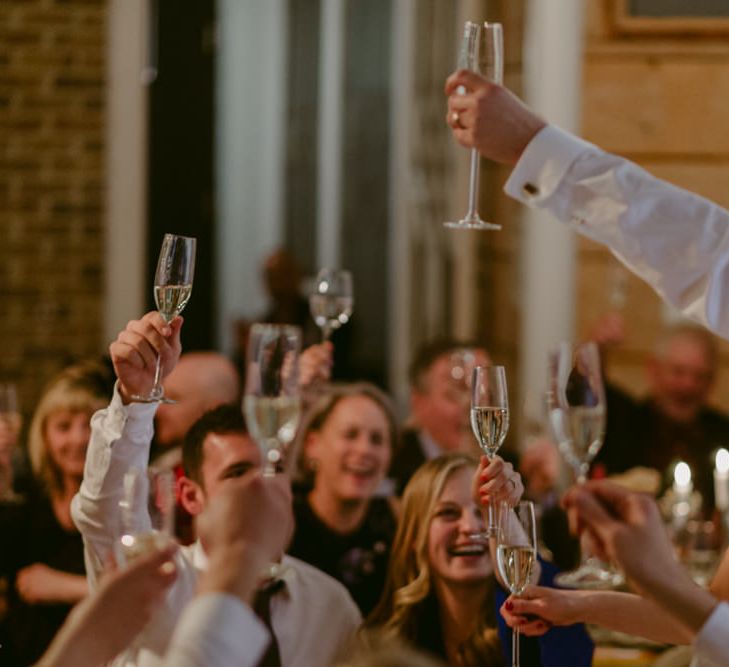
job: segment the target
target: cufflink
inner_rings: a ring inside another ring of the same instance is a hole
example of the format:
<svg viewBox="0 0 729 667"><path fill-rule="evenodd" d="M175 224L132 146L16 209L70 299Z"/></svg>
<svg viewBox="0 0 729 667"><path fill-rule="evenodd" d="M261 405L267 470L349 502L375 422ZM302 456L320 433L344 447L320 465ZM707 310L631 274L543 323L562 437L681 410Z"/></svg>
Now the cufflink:
<svg viewBox="0 0 729 667"><path fill-rule="evenodd" d="M522 186L522 192L528 196L534 197L540 193L539 187L532 183L528 182Z"/></svg>

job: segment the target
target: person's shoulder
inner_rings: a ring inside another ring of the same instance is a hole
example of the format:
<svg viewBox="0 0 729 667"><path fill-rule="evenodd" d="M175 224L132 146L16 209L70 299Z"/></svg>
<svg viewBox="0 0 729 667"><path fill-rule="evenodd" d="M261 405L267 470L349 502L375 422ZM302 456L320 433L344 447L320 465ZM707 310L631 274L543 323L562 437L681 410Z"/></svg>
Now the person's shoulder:
<svg viewBox="0 0 729 667"><path fill-rule="evenodd" d="M321 603L343 605L350 607L359 615L356 605L344 585L326 573L311 565L290 555L285 555L283 561L285 565L293 570L298 584L303 588L305 595L314 597Z"/></svg>

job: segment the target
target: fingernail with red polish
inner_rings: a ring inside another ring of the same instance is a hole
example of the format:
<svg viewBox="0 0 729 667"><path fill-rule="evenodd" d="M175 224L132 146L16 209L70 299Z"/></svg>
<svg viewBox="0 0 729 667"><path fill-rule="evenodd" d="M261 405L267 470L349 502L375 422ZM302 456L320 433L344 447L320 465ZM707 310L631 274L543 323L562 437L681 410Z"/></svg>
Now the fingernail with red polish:
<svg viewBox="0 0 729 667"><path fill-rule="evenodd" d="M511 601L507 601L505 604L505 606L508 611L512 611L513 609L513 604Z"/></svg>

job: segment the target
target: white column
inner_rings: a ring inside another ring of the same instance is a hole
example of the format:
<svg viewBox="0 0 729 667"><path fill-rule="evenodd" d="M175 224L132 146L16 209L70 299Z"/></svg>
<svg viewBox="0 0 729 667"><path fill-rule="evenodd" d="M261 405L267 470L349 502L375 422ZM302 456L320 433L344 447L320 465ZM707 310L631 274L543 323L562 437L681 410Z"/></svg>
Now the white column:
<svg viewBox="0 0 729 667"><path fill-rule="evenodd" d="M318 149L317 235L317 262L320 267L339 267L340 253L342 198L341 176L342 170L342 144L344 101L345 30L346 0L322 0L319 61Z"/></svg>
<svg viewBox="0 0 729 667"><path fill-rule="evenodd" d="M530 398L530 404L538 405L546 386L546 367L548 351L557 341L574 338L576 241L573 233L546 214L525 209L523 223L524 234L521 253L522 281L521 386L523 396ZM524 54L525 98L528 104L552 122L568 130L579 132L581 105L581 76L583 29L583 0L532 0L528 3Z"/></svg>
<svg viewBox="0 0 729 667"><path fill-rule="evenodd" d="M105 254L104 343L112 341L129 320L142 315L145 301L145 290L153 288L145 283L147 182L147 88L141 84L141 75L147 59L148 3L144 0L110 0L108 17L106 122L105 212Z"/></svg>
<svg viewBox="0 0 729 667"><path fill-rule="evenodd" d="M285 0L218 0L218 40L216 84L216 196L218 216L217 256L220 347L229 352L231 345L231 322L238 317L253 317L265 308L266 298L261 279L261 265L264 257L280 244L283 238L284 165L284 143L286 108L287 16Z"/></svg>
<svg viewBox="0 0 729 667"><path fill-rule="evenodd" d="M410 216L412 212L410 151L413 74L414 44L413 24L414 20L414 0L399 0L393 3L393 12L391 46L391 107L390 112L391 134L389 165L389 268L390 279L388 308L389 336L389 379L390 391L401 411L406 413L409 392L407 370L411 355L410 301L412 289L412 271L410 263Z"/></svg>

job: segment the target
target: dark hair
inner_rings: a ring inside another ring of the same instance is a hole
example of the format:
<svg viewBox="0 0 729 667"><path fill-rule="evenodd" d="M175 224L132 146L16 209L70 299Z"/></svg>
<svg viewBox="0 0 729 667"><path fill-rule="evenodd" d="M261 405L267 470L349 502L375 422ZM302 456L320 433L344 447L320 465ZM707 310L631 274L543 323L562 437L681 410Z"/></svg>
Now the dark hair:
<svg viewBox="0 0 729 667"><path fill-rule="evenodd" d="M425 385L425 377L432 366L438 359L444 355L463 348L468 348L485 349L484 345L477 341L472 340L464 341L448 338L439 338L423 344L418 347L409 367L408 374L410 387L419 391L424 391L428 388Z"/></svg>
<svg viewBox="0 0 729 667"><path fill-rule="evenodd" d="M203 443L209 434L247 433L246 423L239 405L235 404L223 404L205 413L191 426L184 439L182 457L183 468L185 475L194 481L201 483L202 479L201 473L203 454Z"/></svg>

